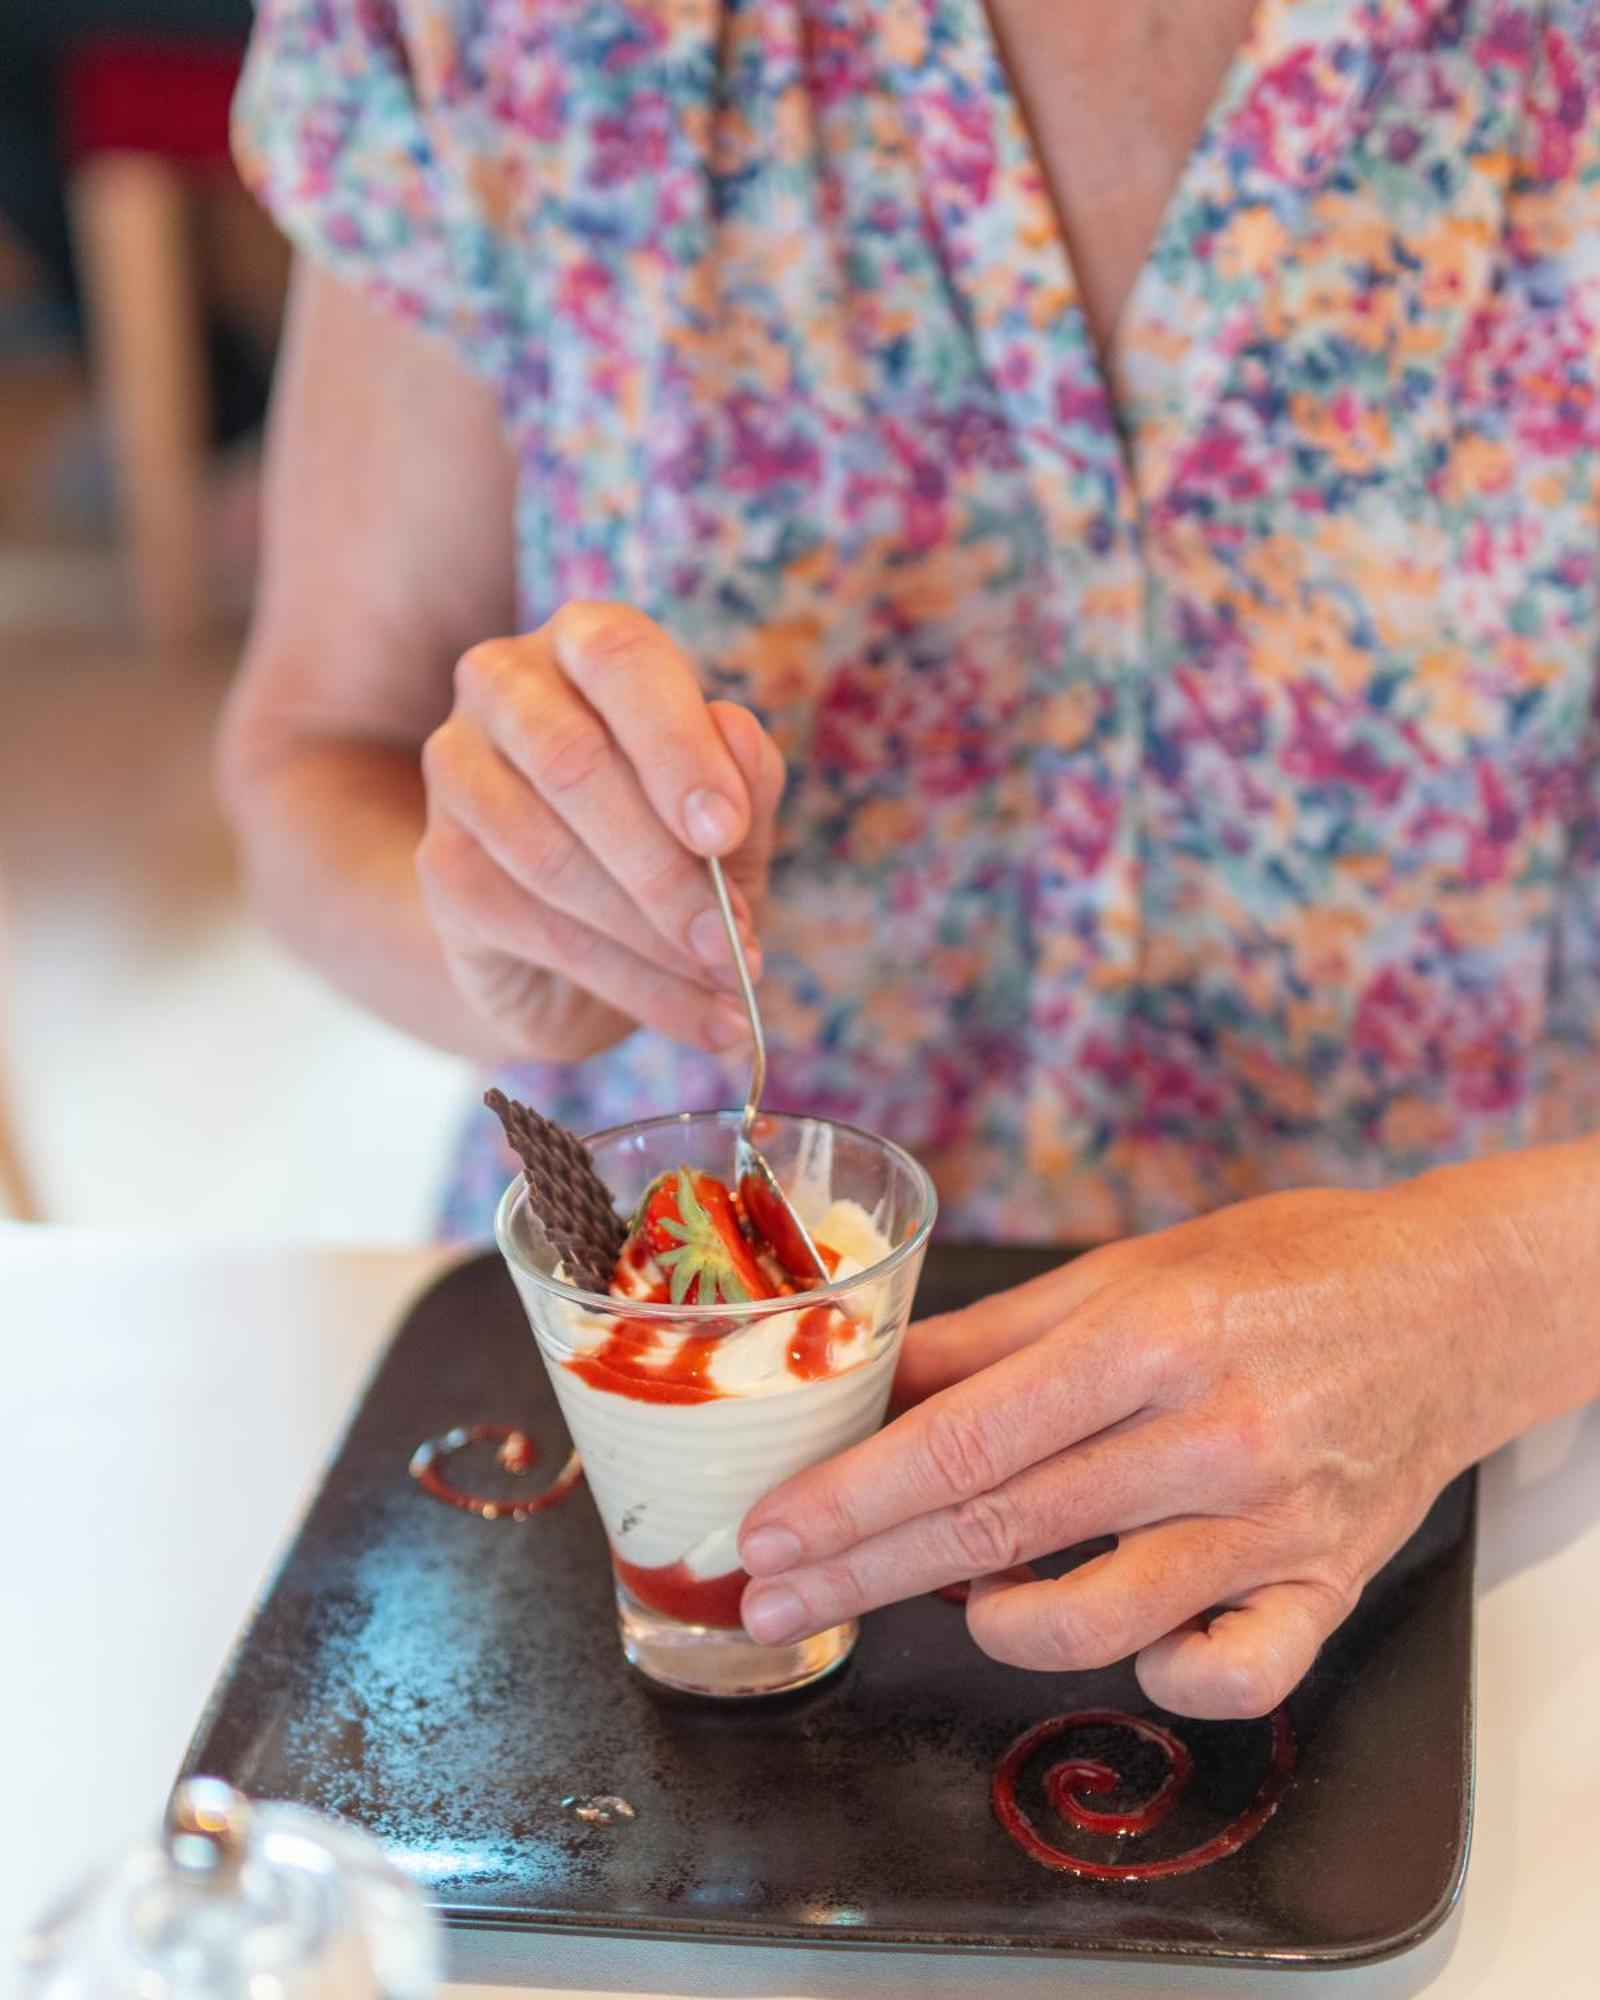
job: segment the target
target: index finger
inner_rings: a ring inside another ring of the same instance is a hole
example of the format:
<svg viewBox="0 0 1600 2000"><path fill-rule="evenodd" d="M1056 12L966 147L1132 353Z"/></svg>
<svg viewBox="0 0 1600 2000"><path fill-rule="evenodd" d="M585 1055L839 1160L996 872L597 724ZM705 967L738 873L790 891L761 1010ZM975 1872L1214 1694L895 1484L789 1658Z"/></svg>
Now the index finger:
<svg viewBox="0 0 1600 2000"><path fill-rule="evenodd" d="M1038 1277L980 1299L975 1304L913 1323L908 1330L896 1370L893 1401L903 1409L965 1379L1045 1334L1107 1283L1143 1262L1148 1239L1124 1239L1067 1258Z"/></svg>
<svg viewBox="0 0 1600 2000"><path fill-rule="evenodd" d="M751 802L745 780L711 714L691 661L660 626L637 610L622 604L575 602L564 606L550 622L552 652L563 674L599 715L633 768L646 797L662 822L700 856L727 854L744 840L751 827Z"/></svg>
<svg viewBox="0 0 1600 2000"><path fill-rule="evenodd" d="M803 1471L763 1498L746 1517L739 1541L741 1561L751 1576L765 1576L832 1555L916 1517L991 1490L1030 1466L1127 1418L1146 1406L1148 1371L1119 1314L1095 1308L1103 1294L1085 1306L1072 1338L1052 1338L1014 1353L914 1408L883 1430L830 1460Z"/></svg>

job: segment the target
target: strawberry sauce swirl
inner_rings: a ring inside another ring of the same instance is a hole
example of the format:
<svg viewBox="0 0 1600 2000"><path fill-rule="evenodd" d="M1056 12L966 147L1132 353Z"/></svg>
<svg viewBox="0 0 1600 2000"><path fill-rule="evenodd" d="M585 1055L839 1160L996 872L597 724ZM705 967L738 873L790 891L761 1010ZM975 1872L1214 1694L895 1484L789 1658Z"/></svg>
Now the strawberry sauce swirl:
<svg viewBox="0 0 1600 2000"><path fill-rule="evenodd" d="M1158 1786L1143 1804L1126 1811L1105 1810L1088 1803L1088 1797L1113 1792L1121 1781L1113 1767L1097 1759L1067 1757L1053 1764L1042 1777L1045 1798L1060 1817L1086 1832L1134 1839L1150 1835L1170 1818L1190 1788L1194 1773L1193 1756L1173 1731L1150 1719L1110 1709L1086 1709L1044 1720L1015 1740L1002 1755L993 1774L991 1796L995 1814L1007 1834L1033 1859L1047 1868L1091 1879L1116 1882L1150 1881L1192 1872L1237 1852L1258 1833L1279 1806L1294 1765L1295 1739L1286 1711L1281 1707L1271 1714L1271 1762L1266 1776L1251 1802L1212 1837L1178 1855L1145 1861L1101 1862L1077 1855L1047 1839L1017 1799L1017 1785L1024 1768L1040 1750L1086 1728L1107 1727L1123 1730L1160 1749L1167 1768Z"/></svg>
<svg viewBox="0 0 1600 2000"><path fill-rule="evenodd" d="M495 1423L476 1423L455 1428L418 1446L409 1463L410 1474L431 1498L484 1519L522 1521L561 1502L582 1479L582 1467L576 1452L571 1452L548 1486L527 1498L510 1501L473 1494L453 1485L444 1475L443 1466L453 1456L472 1445L497 1444L496 1458L502 1470L516 1477L530 1471L537 1457L537 1447L526 1433L514 1427Z"/></svg>

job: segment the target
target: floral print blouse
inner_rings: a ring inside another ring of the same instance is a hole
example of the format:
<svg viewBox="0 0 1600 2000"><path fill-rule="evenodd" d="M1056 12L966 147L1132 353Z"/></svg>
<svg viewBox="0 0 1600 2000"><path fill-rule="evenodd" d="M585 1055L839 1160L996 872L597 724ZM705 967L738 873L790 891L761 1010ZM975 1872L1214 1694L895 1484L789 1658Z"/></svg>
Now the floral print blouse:
<svg viewBox="0 0 1600 2000"><path fill-rule="evenodd" d="M707 688L756 708L790 761L764 996L774 1045L772 1100L885 1130L929 1163L953 1232L1082 1242L1155 1225L1270 1187L1375 1183L1444 1160L1600 1126L1600 20L1590 0L1264 0L1166 213L1105 368L1096 360L1059 225L979 0L264 0L236 119L244 171L299 245L495 381L518 462L521 612L530 628L572 596L623 598L662 620L701 663ZM582 1126L739 1098L743 1071L641 1035L589 1066L521 1073L524 1094ZM451 1219L478 1230L507 1167L481 1114Z"/></svg>

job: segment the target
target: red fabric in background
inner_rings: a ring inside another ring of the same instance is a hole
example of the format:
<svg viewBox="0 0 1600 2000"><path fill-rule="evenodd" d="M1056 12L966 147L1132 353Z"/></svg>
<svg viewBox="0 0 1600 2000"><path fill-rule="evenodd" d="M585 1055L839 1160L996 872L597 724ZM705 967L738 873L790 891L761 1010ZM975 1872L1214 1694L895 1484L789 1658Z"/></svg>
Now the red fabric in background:
<svg viewBox="0 0 1600 2000"><path fill-rule="evenodd" d="M104 36L87 38L68 54L63 77L63 125L68 155L75 162L100 151L133 151L203 167L228 165L228 115L245 50L238 44L185 38Z"/></svg>

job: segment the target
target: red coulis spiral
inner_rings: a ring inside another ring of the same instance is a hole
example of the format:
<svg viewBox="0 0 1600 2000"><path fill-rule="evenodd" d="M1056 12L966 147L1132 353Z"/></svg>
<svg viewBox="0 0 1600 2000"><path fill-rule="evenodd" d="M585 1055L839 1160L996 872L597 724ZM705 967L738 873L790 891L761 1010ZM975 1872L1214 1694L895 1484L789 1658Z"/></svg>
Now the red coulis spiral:
<svg viewBox="0 0 1600 2000"><path fill-rule="evenodd" d="M472 1494L448 1482L442 1469L447 1460L467 1447L488 1442L500 1446L496 1457L503 1470L517 1476L531 1469L538 1452L530 1436L515 1427L493 1423L478 1423L457 1427L418 1446L408 1468L425 1493L439 1501L488 1520L507 1519L519 1522L562 1501L582 1479L582 1468L577 1453L572 1451L552 1481L535 1495L513 1501Z"/></svg>
<svg viewBox="0 0 1600 2000"><path fill-rule="evenodd" d="M1092 1833L1132 1838L1149 1835L1169 1819L1191 1786L1195 1766L1189 1749L1171 1730L1148 1718L1108 1709L1083 1710L1044 1720L1015 1740L1002 1755L993 1774L991 1794L995 1814L1009 1836L1042 1866L1091 1879L1120 1882L1154 1880L1198 1870L1239 1851L1277 1810L1292 1771L1296 1745L1288 1714L1281 1707L1271 1714L1272 1747L1269 1771L1250 1804L1208 1840L1175 1856L1146 1861L1100 1862L1071 1853L1047 1839L1017 1799L1017 1782L1024 1768L1042 1747L1088 1727L1119 1728L1159 1748L1168 1768L1158 1787L1141 1806L1122 1812L1104 1810L1087 1803L1086 1795L1105 1795L1123 1782L1112 1767L1097 1759L1067 1758L1052 1765L1042 1779L1046 1799L1062 1818Z"/></svg>

